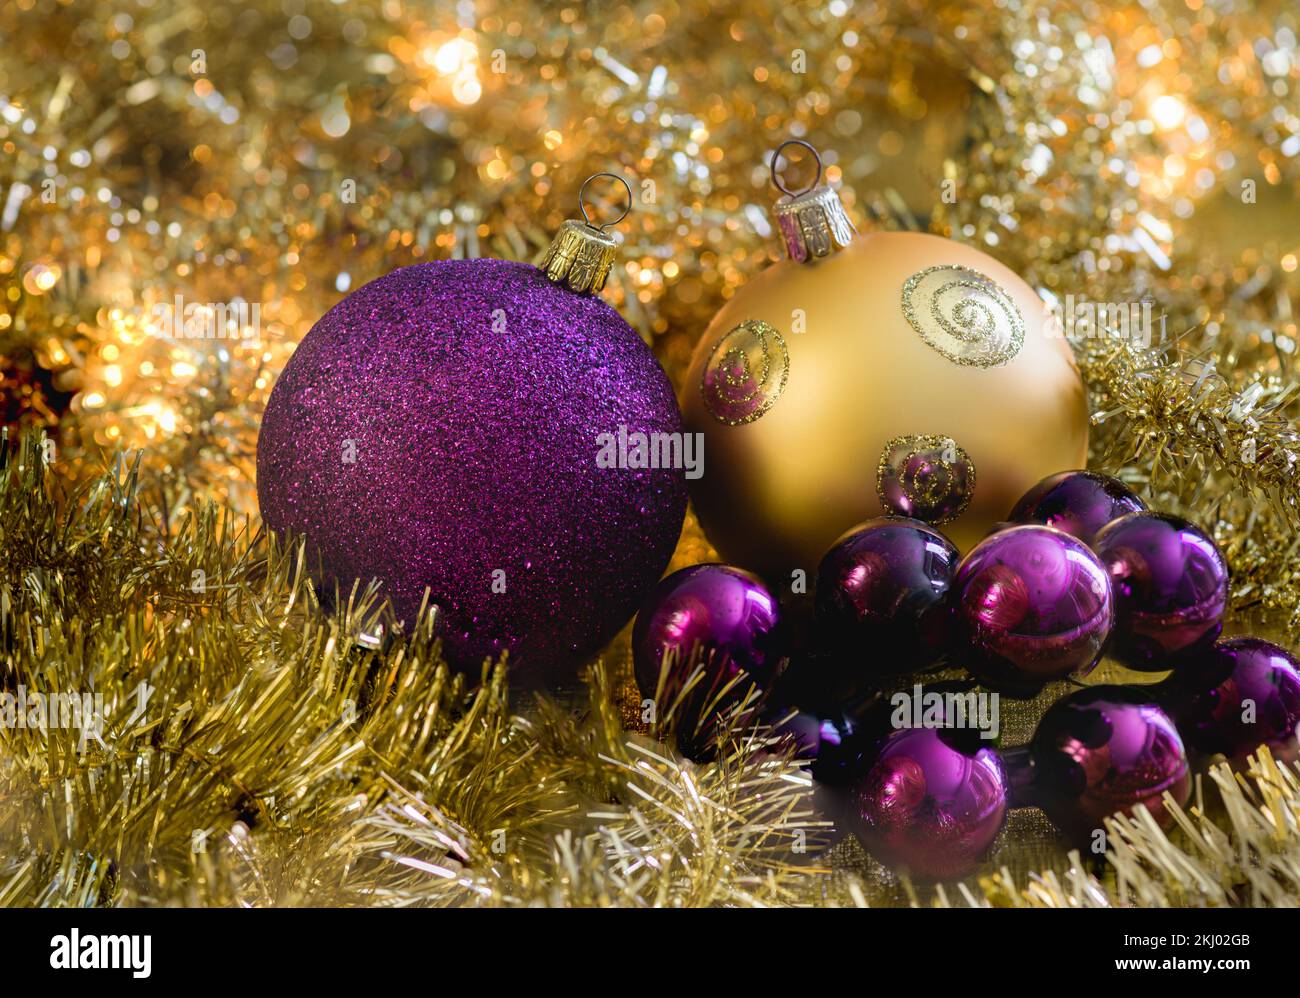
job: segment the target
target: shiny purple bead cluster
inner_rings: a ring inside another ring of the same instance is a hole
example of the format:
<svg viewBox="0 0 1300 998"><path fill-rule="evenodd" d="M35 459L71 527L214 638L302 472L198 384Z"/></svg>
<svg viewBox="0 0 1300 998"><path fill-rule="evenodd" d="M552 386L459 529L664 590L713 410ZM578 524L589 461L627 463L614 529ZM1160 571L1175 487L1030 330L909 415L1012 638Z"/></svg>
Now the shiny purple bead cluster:
<svg viewBox="0 0 1300 998"><path fill-rule="evenodd" d="M696 733L709 710L737 699L704 695L742 676L767 692L768 710L786 710L778 726L811 762L821 807L881 861L923 878L961 877L980 864L1013 807L1038 806L1075 844L1088 845L1108 815L1143 807L1168 825L1164 794L1185 803L1191 786L1187 749L1239 761L1263 744L1285 758L1295 758L1300 710L1300 663L1284 649L1255 637L1220 640L1229 580L1227 564L1209 535L1185 520L1151 511L1118 480L1077 470L1052 476L1029 490L1002 525L963 557L941 532L917 520L889 516L864 523L837 540L818 568L812 619L800 619L797 600L784 609L762 579L734 567L701 564L667 577L645 603L633 632L637 684L650 699L681 689L692 667L705 677L681 713ZM975 696L1033 697L1049 682L1087 676L1104 654L1135 670L1170 674L1148 686L1084 686L1051 705L1029 745L1002 749L958 718L920 726L900 723L888 710L880 691L899 686L900 677L942 666L965 668L972 681L929 686L950 705ZM691 758L707 758L713 748L698 733L678 742Z"/></svg>
<svg viewBox="0 0 1300 998"><path fill-rule="evenodd" d="M1088 847L1107 816L1144 805L1164 827L1171 823L1162 799L1167 791L1180 806L1190 795L1191 777L1184 745L1170 717L1138 690L1119 686L1092 686L1074 691L1049 707L1028 746L998 750L970 729L955 727L950 716L936 727L893 728L877 717L846 750L850 765L844 767L851 776L837 799L830 794L831 815L854 832L865 848L880 861L922 879L946 879L968 875L983 860L1002 828L1009 808L1039 806L1073 845ZM814 764L814 774L823 781L835 776Z"/></svg>

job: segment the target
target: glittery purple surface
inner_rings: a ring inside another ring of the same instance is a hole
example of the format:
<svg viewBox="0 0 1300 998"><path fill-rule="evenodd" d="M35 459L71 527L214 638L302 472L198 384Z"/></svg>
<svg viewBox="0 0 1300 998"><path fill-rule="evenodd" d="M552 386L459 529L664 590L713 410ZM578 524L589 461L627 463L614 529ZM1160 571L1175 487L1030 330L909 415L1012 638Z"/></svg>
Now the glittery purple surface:
<svg viewBox="0 0 1300 998"><path fill-rule="evenodd" d="M444 647L453 663L476 674L484 658L509 651L513 675L532 682L562 679L611 639L662 573L679 535L687 500L683 471L597 466L600 434L681 432L680 417L670 382L638 335L607 303L563 289L528 264L479 259L428 263L399 269L355 291L329 311L305 337L272 391L258 443L258 491L263 518L271 529L305 534L320 560L326 591L336 580L345 594L354 579L380 578L400 618L413 618L426 589L445 614Z"/></svg>

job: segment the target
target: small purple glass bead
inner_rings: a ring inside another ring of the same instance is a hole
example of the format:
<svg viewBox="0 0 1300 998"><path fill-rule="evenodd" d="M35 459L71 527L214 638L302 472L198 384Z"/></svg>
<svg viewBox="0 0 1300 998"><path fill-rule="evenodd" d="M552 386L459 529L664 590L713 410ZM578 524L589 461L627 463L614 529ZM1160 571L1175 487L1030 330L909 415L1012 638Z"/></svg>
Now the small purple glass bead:
<svg viewBox="0 0 1300 998"><path fill-rule="evenodd" d="M678 748L697 762L711 758L714 750L714 728L710 719L742 698L752 683L765 689L780 671L780 641L778 602L757 576L734 567L718 564L702 564L680 570L661 581L645 601L633 627L632 640L634 672L638 687L645 698L660 698L660 711L675 709ZM682 691L697 665L704 671L703 679L682 697ZM675 658L663 680L663 690L658 690L663 661L670 652ZM743 670L745 677L728 692L726 685Z"/></svg>
<svg viewBox="0 0 1300 998"><path fill-rule="evenodd" d="M850 824L865 849L882 863L926 880L960 878L978 867L1002 827L1007 808L1006 774L997 753L988 747L968 753L955 746L941 729L916 728L895 731L885 737L850 791Z"/></svg>
<svg viewBox="0 0 1300 998"><path fill-rule="evenodd" d="M850 736L841 723L806 712L787 712L784 717L774 720L772 728L773 736L807 766L809 773L815 777L827 766L834 770L853 762L846 756L845 740ZM799 856L816 857L841 839L845 831L846 789L841 785L814 778L811 790L812 821L802 826L802 852L796 852L791 862L799 862Z"/></svg>
<svg viewBox="0 0 1300 998"><path fill-rule="evenodd" d="M1097 686L1077 690L1052 704L1040 722L1028 751L1033 767L1034 800L1071 841L1086 843L1109 815L1145 806L1163 828L1173 823L1161 800L1165 790L1181 805L1186 802L1192 784L1183 742L1171 719L1143 693L1129 687Z"/></svg>
<svg viewBox="0 0 1300 998"><path fill-rule="evenodd" d="M1261 745L1268 745L1275 756L1296 759L1297 727L1300 723L1300 662L1281 647L1259 638L1243 637L1219 641L1158 686L1157 691L1175 719L1180 732L1188 744L1203 754L1221 754L1234 761L1242 761Z"/></svg>
<svg viewBox="0 0 1300 998"><path fill-rule="evenodd" d="M953 665L963 665L985 685L1011 696L1031 696L1049 681L1086 674L1096 664L1111 628L1113 617L1110 585L1103 564L1082 541L1061 531L1038 525L1021 525L995 533L976 546L960 564L950 594L954 623Z"/></svg>
<svg viewBox="0 0 1300 998"><path fill-rule="evenodd" d="M786 710L770 721L773 738L790 749L795 758L812 764L817 760L828 734L838 741L838 734L833 723L810 712Z"/></svg>
<svg viewBox="0 0 1300 998"><path fill-rule="evenodd" d="M843 536L823 558L818 572L816 592L817 622L843 668L862 680L852 686L863 686L878 678L909 673L933 665L942 654L945 624L944 599L961 556L953 544L937 530L917 520L889 517L868 521Z"/></svg>
<svg viewBox="0 0 1300 998"><path fill-rule="evenodd" d="M1008 519L1018 523L1038 523L1065 531L1089 543L1106 524L1128 513L1146 510L1144 503L1121 482L1114 478L1086 471L1067 471L1047 477L1027 491L1010 513Z"/></svg>
<svg viewBox="0 0 1300 998"><path fill-rule="evenodd" d="M1141 671L1162 671L1175 667L1189 655L1211 644L1219 635L1227 599L1229 575L1227 564L1212 539L1192 523L1171 515L1144 512L1125 515L1100 531L1094 545L1110 576L1114 593L1116 620L1110 654L1129 667Z"/></svg>
<svg viewBox="0 0 1300 998"><path fill-rule="evenodd" d="M644 603L633 628L632 643L636 679L643 696L655 697L664 656L670 651L676 653L677 672L666 678L669 687L686 679L694 650L698 647L702 664L712 663L719 685L743 669L752 681L763 687L771 680L779 660L776 644L779 605L759 577L737 568L719 564L703 564L682 569L661 581Z"/></svg>

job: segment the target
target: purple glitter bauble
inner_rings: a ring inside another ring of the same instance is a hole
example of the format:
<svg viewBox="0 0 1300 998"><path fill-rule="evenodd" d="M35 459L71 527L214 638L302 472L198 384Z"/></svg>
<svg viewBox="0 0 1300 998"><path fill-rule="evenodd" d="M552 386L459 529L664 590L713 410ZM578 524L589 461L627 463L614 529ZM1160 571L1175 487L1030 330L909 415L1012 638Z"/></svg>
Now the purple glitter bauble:
<svg viewBox="0 0 1300 998"><path fill-rule="evenodd" d="M290 360L270 396L258 444L258 489L262 514L270 529L305 534L324 592L379 578L400 619L412 620L426 592L444 614L444 650L452 664L476 676L485 658L509 652L514 677L536 682L561 679L612 638L665 567L678 538L686 503L684 471L646 467L620 442L634 434L680 434L680 417L670 383L644 343L607 303L566 290L526 264L480 259L426 263L396 270L342 299L312 328ZM613 436L619 468L597 459L607 433Z"/></svg>
<svg viewBox="0 0 1300 998"><path fill-rule="evenodd" d="M1200 653L1156 689L1175 720L1182 736L1188 744L1203 754L1221 754L1240 762L1262 745L1268 745L1275 756L1292 759L1296 757L1297 727L1300 723L1300 662L1281 647L1258 638L1243 637L1223 640Z"/></svg>
<svg viewBox="0 0 1300 998"><path fill-rule="evenodd" d="M1084 844L1103 824L1104 817L1145 806L1163 828L1173 821L1161 801L1166 790L1181 806L1190 794L1191 779L1184 745L1171 719L1139 690L1118 686L1097 686L1077 690L1054 703L1042 717L1027 754L1032 762L1035 801L1071 840Z"/></svg>
<svg viewBox="0 0 1300 998"><path fill-rule="evenodd" d="M834 686L849 686L844 695L853 696L883 677L909 673L933 665L942 654L947 620L943 602L960 558L957 549L937 530L917 520L889 517L869 521L840 538L823 559L818 572L816 591L817 621L823 639L833 647L836 671L846 674Z"/></svg>
<svg viewBox="0 0 1300 998"><path fill-rule="evenodd" d="M954 665L963 665L983 683L1010 696L1030 696L1049 681L1086 674L1097 663L1113 621L1111 589L1103 564L1080 539L1046 526L1022 525L993 534L976 546L959 565L950 595L955 630L950 655Z"/></svg>
<svg viewBox="0 0 1300 998"><path fill-rule="evenodd" d="M780 658L779 614L777 601L759 578L740 569L718 564L703 564L685 568L665 578L645 600L634 625L632 639L635 674L639 689L645 697L655 697L665 654L674 653L676 662L665 679L665 690L673 690L688 678L693 656L721 684L742 671L758 686L766 686L772 680Z"/></svg>
<svg viewBox="0 0 1300 998"><path fill-rule="evenodd" d="M1017 502L1007 519L1019 523L1038 523L1065 531L1089 543L1106 524L1128 513L1143 511L1146 507L1139 498L1117 479L1086 471L1068 471L1047 477L1034 486Z"/></svg>
<svg viewBox="0 0 1300 998"><path fill-rule="evenodd" d="M1126 515L1104 528L1096 537L1095 548L1108 570L1114 591L1116 620L1110 655L1135 670L1160 671L1173 668L1198 650L1209 646L1220 634L1227 599L1229 572L1224 558L1211 538L1189 521L1165 514L1145 512Z"/></svg>
<svg viewBox="0 0 1300 998"><path fill-rule="evenodd" d="M998 756L990 747L965 750L943 729L915 728L892 732L880 742L875 753L864 760L864 768L850 790L850 825L866 850L882 863L927 880L959 878L976 869L1001 829L1008 805L1006 773Z"/></svg>

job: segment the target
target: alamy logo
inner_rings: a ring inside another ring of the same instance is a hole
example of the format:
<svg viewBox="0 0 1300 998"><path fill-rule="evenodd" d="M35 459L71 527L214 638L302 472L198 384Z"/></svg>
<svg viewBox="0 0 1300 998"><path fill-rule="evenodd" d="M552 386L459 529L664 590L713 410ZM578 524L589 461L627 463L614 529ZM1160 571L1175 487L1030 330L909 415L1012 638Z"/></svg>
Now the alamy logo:
<svg viewBox="0 0 1300 998"><path fill-rule="evenodd" d="M150 332L156 336L169 339L254 339L260 335L260 303L250 303L238 297L227 303L217 302L202 303L185 301L182 295L176 294L173 302L159 302L153 306L154 323L150 327Z"/></svg>
<svg viewBox="0 0 1300 998"><path fill-rule="evenodd" d="M130 969L133 977L139 979L148 978L151 973L151 935L134 935L82 934L74 927L68 935L57 935L51 938L50 966L55 969Z"/></svg>
<svg viewBox="0 0 1300 998"><path fill-rule="evenodd" d="M702 433L630 432L626 425L620 425L615 433L607 432L596 435L596 463L598 468L628 470L670 468L685 469L685 478L698 479L703 475L704 442Z"/></svg>
<svg viewBox="0 0 1300 998"><path fill-rule="evenodd" d="M981 738L991 740L997 738L1000 728L999 694L971 691L926 691L917 683L911 692L897 691L891 697L891 725L896 730L915 728L943 729L952 728L978 729Z"/></svg>
<svg viewBox="0 0 1300 998"><path fill-rule="evenodd" d="M6 691L0 694L0 728L38 730L44 732L53 729L77 729L81 734L80 743L83 749L88 739L93 739L103 745L104 700L102 694L91 692L51 692L30 691L21 683L14 692Z"/></svg>
<svg viewBox="0 0 1300 998"><path fill-rule="evenodd" d="M1050 337L1063 337L1071 341L1108 337L1123 340L1130 340L1144 347L1150 347L1155 340L1155 335L1151 301L1107 302L1094 302L1067 294L1063 303L1058 300L1046 306L1046 331Z"/></svg>

